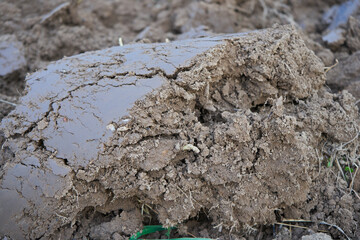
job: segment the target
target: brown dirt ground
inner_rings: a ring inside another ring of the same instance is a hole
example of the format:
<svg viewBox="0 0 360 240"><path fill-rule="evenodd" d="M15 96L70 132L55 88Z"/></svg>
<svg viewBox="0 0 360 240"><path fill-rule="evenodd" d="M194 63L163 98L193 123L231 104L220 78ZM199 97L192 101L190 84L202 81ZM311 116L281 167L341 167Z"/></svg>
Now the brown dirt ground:
<svg viewBox="0 0 360 240"><path fill-rule="evenodd" d="M0 51L12 41L19 52L13 70L1 74L0 99L16 104L23 93L25 75L45 67L52 61L92 50L96 50L118 45L120 36L125 45L135 42L145 43L170 41L228 33L240 32L271 27L275 24L292 24L302 30L302 37L309 48L329 67L337 58L340 63L326 74L327 89L321 88L319 83L315 83L308 88L293 90L291 103L276 92L273 102L265 102L273 93L269 85L243 85L237 96L226 96L230 89L236 89L239 84L230 76L227 84L218 83L209 88L214 103L211 107L197 94L193 106L182 99L164 107L170 109L185 105L194 110L194 117L202 116L201 125L191 125L190 114L184 114L184 141L192 138L191 134L203 137L196 142L202 152L208 153L201 158L214 162L203 172L211 172L210 177L193 177L200 174L195 156L189 153L185 157L180 154L171 138L160 139L164 144L149 139L128 147L118 155L134 154L139 164L135 166L131 165L131 158L122 160L127 164L144 172L136 176L122 175L124 182L112 178L111 167L105 170L93 181L95 170L77 171L77 178L82 180L75 187L76 191L83 191L86 208L76 215L77 221L69 223L56 233L69 238L110 239L125 239L145 224L182 222L176 236L218 237L237 239L296 239L324 230L335 239L343 239L345 235L334 227L330 228L322 222L338 225L351 239L360 239L358 225L360 218L360 178L347 172L345 181L336 165L327 169L327 161L337 159L343 170L346 165L354 169L359 162L356 141L347 143L355 134L350 130L354 124L358 127L355 103L360 96L359 88L360 72L360 23L358 1L348 1L354 5L347 21L336 23L336 6L347 1L248 0L168 1L164 0L138 1L111 0L71 1L23 1L1 0ZM165 165L167 174L175 174L165 179L169 181L180 173L194 171L192 181L173 183L183 191L172 191L165 200L160 198L162 169ZM227 191L233 189L234 171L252 175L252 167L260 159L266 160L257 170L264 173L263 179L257 184L254 179L241 179L244 193ZM239 145L244 152L232 158L251 159L251 163L234 164L235 170L215 162L236 154L231 144ZM94 198L92 205L97 207L109 193L105 190L114 185L119 186L111 191L114 196L128 194L127 200L107 205L107 209L97 209L89 204ZM161 159L153 162L144 160L144 155L153 155L151 149L168 153L163 160L174 157L176 164L167 166ZM296 223L283 221L289 219L311 219L312 223L298 223L310 229L289 228L284 225L269 225L268 222ZM159 184L159 193L149 193L145 191L140 195L131 192L131 183L145 188L150 184ZM151 106L138 106L141 111L134 109L134 114L140 119L157 117ZM14 158L14 153L5 147L1 153L0 163L1 169ZM12 103L0 102L0 118L5 117L15 107ZM188 196L195 188L201 196L194 196L200 203L191 204ZM230 106L250 110L242 115L228 110L230 100ZM333 31L341 32L335 42L325 37ZM252 146L247 146L248 141L255 144L258 151L252 160ZM95 196L88 190L102 187L104 192ZM219 149L209 148L209 133L215 134L211 139ZM293 157L305 161L302 168L292 162ZM246 141L241 142L233 135L238 131ZM210 192L208 184L215 186L217 194ZM299 187L283 190L289 183ZM269 115L269 111L275 112L264 122L262 117ZM303 124L276 122L280 120L290 122L294 120ZM212 114L211 108L219 109L219 115ZM172 199L188 204L171 204ZM254 73L247 73L250 78L260 77ZM243 91L254 97L247 100ZM251 201L256 198L260 200L257 206ZM228 133L217 138L216 132ZM271 127L266 126L266 121L273 121ZM284 159L274 164L271 159ZM298 135L303 131L308 139ZM2 145L5 138L3 133L0 138ZM146 209L146 215L140 212L142 207ZM269 151L273 151L276 155L269 157ZM322 17L331 11L331 17ZM134 133L133 141L140 137ZM175 117L169 113L167 120ZM219 233L219 226L224 227L223 231ZM255 124L249 129L249 121ZM240 205L232 206L234 200ZM29 238L42 237L35 234ZM218 199L219 194L227 199ZM348 90L355 98L348 94L344 89ZM241 99L240 103L230 99ZM233 225L237 230L230 232ZM310 89L317 94L309 94ZM265 197L268 193L271 201Z"/></svg>

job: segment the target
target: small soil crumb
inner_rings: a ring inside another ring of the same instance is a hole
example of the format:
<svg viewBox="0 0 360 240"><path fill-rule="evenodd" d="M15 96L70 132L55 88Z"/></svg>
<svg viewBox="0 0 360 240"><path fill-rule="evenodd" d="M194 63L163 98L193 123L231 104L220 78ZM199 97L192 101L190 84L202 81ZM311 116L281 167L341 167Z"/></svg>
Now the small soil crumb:
<svg viewBox="0 0 360 240"><path fill-rule="evenodd" d="M358 119L358 111L353 97L348 93L331 94L323 88L325 82L324 65L306 46L296 29L288 25L264 30L239 34L217 36L158 44L136 44L116 47L62 59L27 77L26 95L22 97L19 105L0 124L7 140L2 149L14 154L1 171L0 194L1 208L9 210L0 216L0 233L15 238L51 238L91 236L95 238L114 238L128 237L140 229L146 217L166 226L174 226L204 215L212 227L202 233L213 238L249 231L260 225L273 224L290 208L300 217L308 218L310 210L302 205L308 201L320 172L318 154L323 146L320 142L339 144L353 140L358 131L354 124ZM348 198L342 197L337 203L343 210L340 214L350 221L343 230L354 232L354 216L345 211L349 206Z"/></svg>

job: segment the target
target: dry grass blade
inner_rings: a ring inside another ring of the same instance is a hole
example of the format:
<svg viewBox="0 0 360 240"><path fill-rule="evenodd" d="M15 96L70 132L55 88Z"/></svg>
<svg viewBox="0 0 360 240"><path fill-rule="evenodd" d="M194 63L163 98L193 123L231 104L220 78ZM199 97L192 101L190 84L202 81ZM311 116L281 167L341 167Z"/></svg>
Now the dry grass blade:
<svg viewBox="0 0 360 240"><path fill-rule="evenodd" d="M349 240L351 240L341 228L334 224L331 224L323 221L319 222L315 222L310 220L298 219L283 219L283 222L287 222L302 223L316 223L320 224L325 225L336 228L339 232L340 232ZM306 229L310 229L310 228L302 226L294 225L295 224L281 223L275 223L275 224L287 226L292 227L294 227Z"/></svg>
<svg viewBox="0 0 360 240"><path fill-rule="evenodd" d="M327 67L324 68L325 72L326 73L336 66L336 64L337 66L339 62L336 58L335 62L336 60L335 64L331 65L333 66Z"/></svg>
<svg viewBox="0 0 360 240"><path fill-rule="evenodd" d="M16 107L17 105L16 104L3 99L0 99L0 102L8 104Z"/></svg>
<svg viewBox="0 0 360 240"><path fill-rule="evenodd" d="M324 221L318 223L321 224L336 228L339 232L340 232L349 240L351 240L341 228L336 225L327 223L328 222L322 222Z"/></svg>
<svg viewBox="0 0 360 240"><path fill-rule="evenodd" d="M360 197L358 193L354 190L352 190L352 191L359 200L360 200Z"/></svg>
<svg viewBox="0 0 360 240"><path fill-rule="evenodd" d="M335 161L338 168L344 180L346 181L346 178L341 166L337 158L335 158Z"/></svg>
<svg viewBox="0 0 360 240"><path fill-rule="evenodd" d="M299 228L306 229L310 229L310 228L302 226L290 224L284 223L275 222L277 223L274 224L286 226Z"/></svg>
<svg viewBox="0 0 360 240"><path fill-rule="evenodd" d="M310 220L298 219L284 219L281 221L286 222L295 222L308 223L312 223L314 222Z"/></svg>

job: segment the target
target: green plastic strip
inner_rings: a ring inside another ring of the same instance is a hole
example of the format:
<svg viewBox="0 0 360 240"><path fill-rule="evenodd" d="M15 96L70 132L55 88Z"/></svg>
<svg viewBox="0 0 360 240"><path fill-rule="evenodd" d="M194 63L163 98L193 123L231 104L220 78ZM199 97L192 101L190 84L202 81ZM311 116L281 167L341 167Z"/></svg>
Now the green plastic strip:
<svg viewBox="0 0 360 240"><path fill-rule="evenodd" d="M139 232L138 232L129 239L132 240L139 240L139 238L143 236L148 234L153 233L160 231L169 230L168 228L165 228L160 225L150 225L148 226L144 226L143 230ZM206 238L173 238L171 239L168 240L212 240L214 239ZM176 229L176 227L172 227L169 229Z"/></svg>

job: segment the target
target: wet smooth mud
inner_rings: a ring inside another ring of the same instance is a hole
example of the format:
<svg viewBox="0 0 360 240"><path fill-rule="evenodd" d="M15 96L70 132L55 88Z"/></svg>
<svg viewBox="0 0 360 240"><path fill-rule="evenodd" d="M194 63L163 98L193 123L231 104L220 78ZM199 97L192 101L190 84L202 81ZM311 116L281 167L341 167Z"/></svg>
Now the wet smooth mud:
<svg viewBox="0 0 360 240"><path fill-rule="evenodd" d="M225 35L158 44L135 44L92 52L62 59L27 77L26 92L13 112L2 120L1 127L6 139L2 152L11 153L11 159L1 166L0 193L0 235L21 239L63 239L87 237L97 239L121 237L126 238L140 229L145 218L152 217L165 226L172 226L186 222L204 213L215 228L209 233L213 238L221 236L226 232L237 233L250 226L276 223L279 213L288 218L311 218L310 210L304 207L307 202L319 200L312 194L319 172L318 153L322 147L321 142L341 143L351 141L357 133L358 111L353 97L347 92L336 94L329 93L323 86L325 82L324 64L306 45L294 27L285 26L240 34Z"/></svg>

